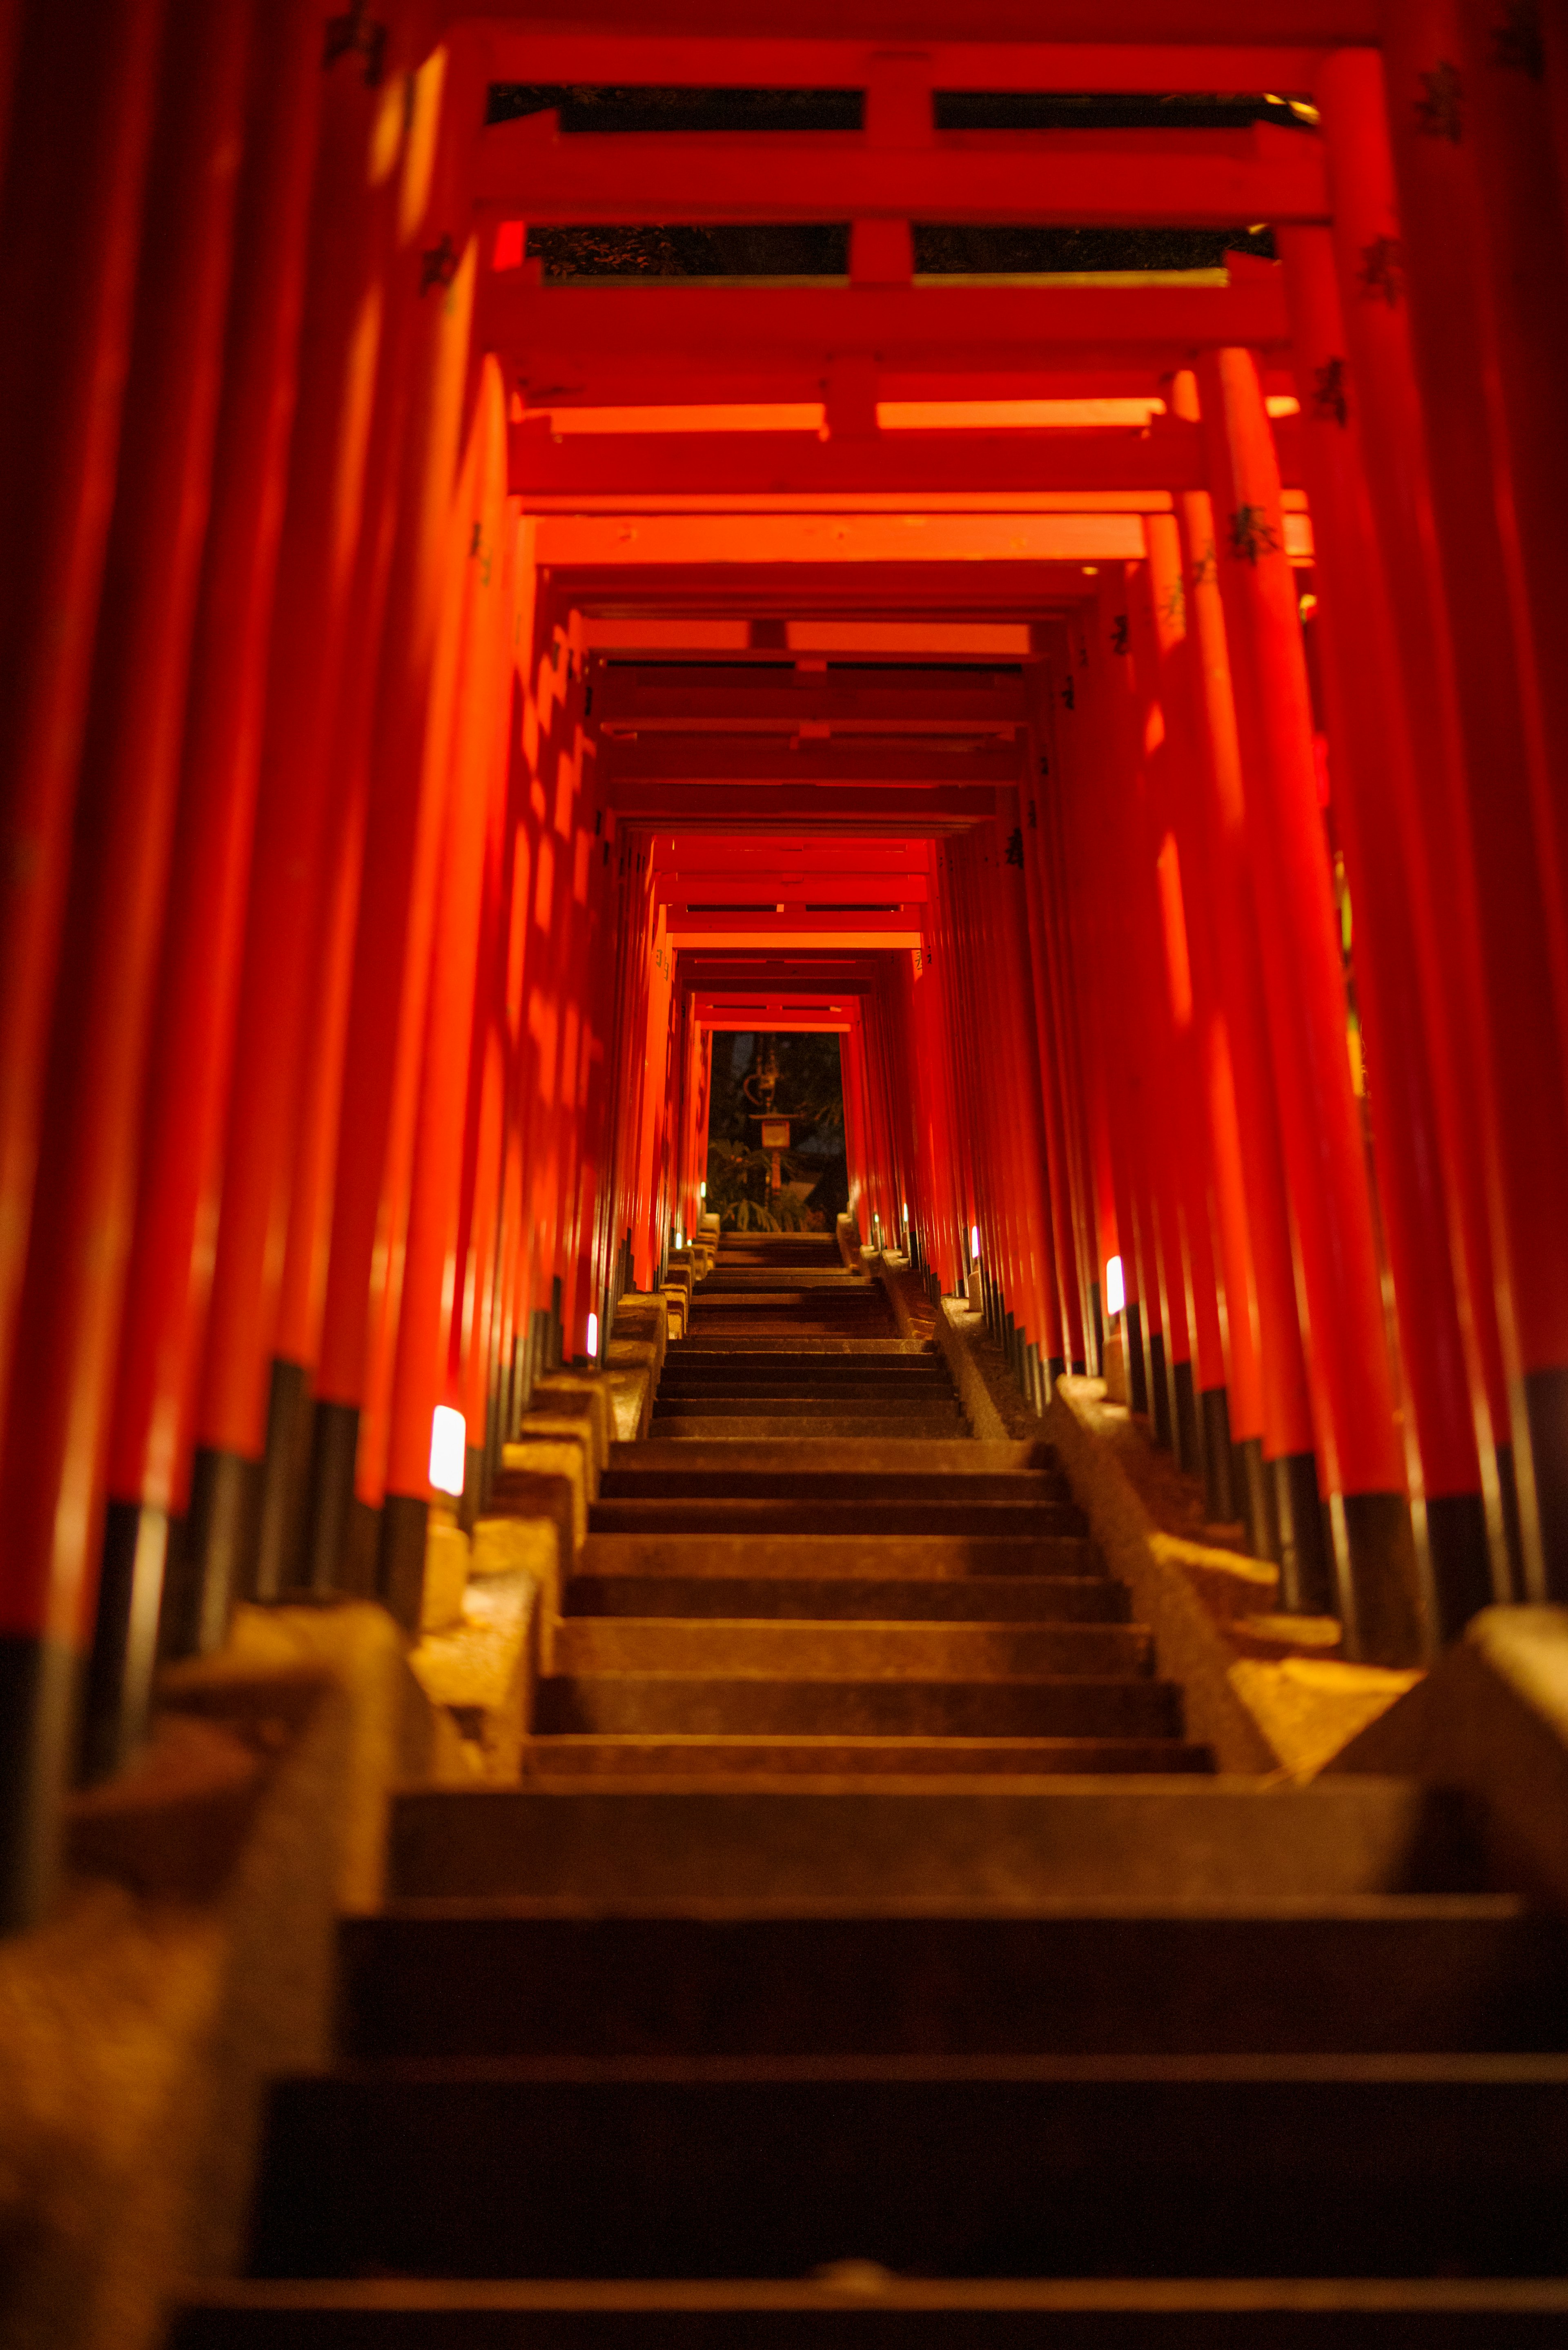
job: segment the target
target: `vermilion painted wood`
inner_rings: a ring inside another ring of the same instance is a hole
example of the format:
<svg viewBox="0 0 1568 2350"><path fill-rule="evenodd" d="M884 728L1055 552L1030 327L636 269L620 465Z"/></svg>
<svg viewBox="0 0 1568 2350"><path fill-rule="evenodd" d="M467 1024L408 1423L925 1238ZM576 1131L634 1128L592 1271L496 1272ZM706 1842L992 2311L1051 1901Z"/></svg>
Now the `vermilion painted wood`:
<svg viewBox="0 0 1568 2350"><path fill-rule="evenodd" d="M256 1460L264 1445L267 1359L276 1336L279 1280L301 1110L302 1071L315 1067L325 1043L313 1020L331 1001L313 929L329 790L343 778L331 756L365 487L383 315L379 275L397 195L395 172L375 178L366 171L389 102L344 58L324 82L296 403L268 668L259 791L238 1010L214 1266L196 1426L198 1443ZM389 64L400 63L400 25L389 25ZM355 898L346 914L351 941Z"/></svg>
<svg viewBox="0 0 1568 2350"><path fill-rule="evenodd" d="M1306 428L1322 605L1317 619L1334 754L1332 786L1355 919L1354 966L1376 1079L1370 1097L1386 1241L1393 1279L1417 1473L1428 1494L1480 1493L1475 1418L1459 1320L1441 1176L1443 1151L1430 1074L1398 812L1414 789L1414 775L1393 777L1413 759L1405 727L1386 583L1365 489L1360 434L1354 420L1322 411ZM1325 232L1290 234L1283 247L1303 382L1313 380L1345 348L1332 250Z"/></svg>
<svg viewBox="0 0 1568 2350"><path fill-rule="evenodd" d="M1401 828L1400 862L1409 879L1405 897L1419 968L1429 1063L1443 1136L1443 1169L1457 1295L1469 1361L1484 1476L1491 1447L1509 1443L1509 1404L1499 1333L1492 1234L1489 1225L1484 1161L1494 1079L1488 1038L1453 641L1442 589L1424 421L1415 380L1403 279L1368 299L1367 265L1399 231L1381 60L1371 53L1345 52L1326 59L1318 81L1335 198L1334 243L1350 373L1348 386L1329 376L1313 391L1335 421L1344 391L1347 418L1365 446L1365 484L1387 580L1402 716L1413 755L1386 771Z"/></svg>
<svg viewBox="0 0 1568 2350"><path fill-rule="evenodd" d="M1266 1008L1301 1287L1306 1315L1322 1472L1328 1493L1401 1492L1406 1469L1397 1430L1365 1159L1348 1066L1344 983L1312 752L1312 723L1293 574L1284 556L1282 517L1255 363L1250 353L1225 351L1200 361L1199 378L1215 504L1216 555L1230 641L1247 794L1247 848L1259 922Z"/></svg>
<svg viewBox="0 0 1568 2350"><path fill-rule="evenodd" d="M1490 472L1476 454L1491 449L1495 415L1488 396L1490 312L1469 149L1425 130L1417 110L1455 23L1450 11L1390 0L1386 40L1388 120L1398 191L1415 363L1426 427L1441 575L1455 646L1469 828L1468 847L1481 936L1480 999L1494 1074L1493 1114L1484 1131L1501 1333L1509 1382L1528 1588L1537 1596L1563 1589L1568 1572L1568 1510L1557 1490L1555 1420L1532 1418L1532 1383L1553 1391L1568 1361L1568 1258L1552 1171L1567 1149L1551 929L1540 883L1540 836L1532 798L1529 730L1520 694L1506 557Z"/></svg>
<svg viewBox="0 0 1568 2350"><path fill-rule="evenodd" d="M211 1275L263 722L268 636L286 477L321 79L318 0L291 0L253 50L221 412L213 456L213 494L196 619L178 812L143 1121L140 1171L109 1466L111 1496L167 1510L182 1506L188 1477L195 1387Z"/></svg>
<svg viewBox="0 0 1568 2350"><path fill-rule="evenodd" d="M47 1903L57 1855L56 1830L78 1724L70 1667L90 1636L99 1558L114 1374L135 1200L138 1128L179 774L180 741L220 390L237 160L242 150L249 7L202 5L174 7L164 31L117 484L80 762L73 849L19 1313L27 1345L26 1377L16 1380L0 1449L0 1496L6 1532L0 1628L7 1669L7 1779L0 1803L0 1920L9 1927L36 1921Z"/></svg>
<svg viewBox="0 0 1568 2350"><path fill-rule="evenodd" d="M1193 645L1200 783L1209 861L1210 901L1227 1032L1262 1363L1264 1454L1272 1461L1310 1452L1315 1443L1293 1269L1283 1166L1265 1035L1255 904L1246 860L1246 807L1225 619L1219 584L1214 510L1206 492L1179 501L1189 629ZM1191 416L1198 412L1197 384L1185 373L1173 385L1174 405ZM1210 1114L1223 1125L1228 1116L1221 1071Z"/></svg>
<svg viewBox="0 0 1568 2350"><path fill-rule="evenodd" d="M543 110L492 125L483 137L474 192L479 216L512 213L530 224L904 221L1230 226L1240 221L1320 222L1327 215L1321 150L1315 141L1267 122L1235 130L927 131L924 143L880 144L874 132L560 134L558 113Z"/></svg>
<svg viewBox="0 0 1568 2350"><path fill-rule="evenodd" d="M111 510L141 222L141 195L156 96L161 0L130 0L104 26L70 11L28 8L12 63L16 111L0 208L0 296L7 318L47 320L48 329L0 337L0 531L8 553L0 572L0 1418L3 1421L25 1265L47 1072L49 1024L71 851L71 822L102 569Z"/></svg>
<svg viewBox="0 0 1568 2350"><path fill-rule="evenodd" d="M1176 844L1192 999L1192 1025L1180 1088L1196 1128L1189 1145L1218 1249L1215 1286L1225 1311L1220 1376L1226 1388L1232 1440L1262 1439L1264 1430L1262 1370L1245 1190L1230 1059L1229 1035L1212 941L1216 916L1200 786L1201 742L1194 702L1196 649L1189 635L1188 598L1179 526L1174 518L1151 517L1147 526L1149 549L1147 587L1158 653L1161 699L1167 731L1164 750L1165 804ZM1192 1225L1202 1220L1199 1195L1188 1195Z"/></svg>

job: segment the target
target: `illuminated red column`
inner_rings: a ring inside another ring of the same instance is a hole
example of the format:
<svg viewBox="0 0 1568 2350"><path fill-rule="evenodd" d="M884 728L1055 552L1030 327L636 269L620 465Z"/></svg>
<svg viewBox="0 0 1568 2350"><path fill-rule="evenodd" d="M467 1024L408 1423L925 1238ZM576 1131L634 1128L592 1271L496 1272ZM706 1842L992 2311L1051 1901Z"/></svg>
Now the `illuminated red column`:
<svg viewBox="0 0 1568 2350"><path fill-rule="evenodd" d="M109 1456L109 1496L84 1741L89 1769L112 1770L139 1742L149 1703L171 1512L180 1509L189 1462L194 1380L208 1294L259 754L267 640L290 424L320 74L320 23L317 0L293 0L251 59L248 150L241 184L224 389L214 453L213 493L196 621L180 792L143 1127L140 1183Z"/></svg>
<svg viewBox="0 0 1568 2350"><path fill-rule="evenodd" d="M1250 1540L1259 1555L1280 1559L1282 1603L1290 1612L1316 1612L1332 1604L1331 1573L1321 1516L1314 1431L1297 1305L1282 1149L1264 1023L1258 929L1247 855L1247 813L1230 650L1220 586L1214 514L1207 490L1179 494L1203 818L1217 972L1225 1017L1231 1091L1226 1093L1224 1054L1209 1066L1210 1118L1222 1130L1234 1108L1236 1141L1245 1182L1247 1234L1262 1374L1263 1422L1262 1440L1240 1437L1240 1484ZM1173 380L1172 408L1179 417L1198 418L1196 380L1185 369Z"/></svg>
<svg viewBox="0 0 1568 2350"><path fill-rule="evenodd" d="M432 1455L432 1419L437 1406L448 1407L447 1371L457 1275L456 1245L484 856L498 708L504 712L505 590L509 581L500 545L506 484L504 394L497 364L486 360L462 486L453 510L448 596L462 614L451 708L451 745L432 743L432 755L450 759L416 1128L408 1226L388 1433L387 1483L382 1511L379 1588L392 1612L410 1630L419 1624ZM465 1474L466 1458L457 1458L455 1473Z"/></svg>
<svg viewBox="0 0 1568 2350"><path fill-rule="evenodd" d="M1526 1597L1541 1600L1568 1596L1568 1239L1562 1214L1560 1170L1568 1160L1555 823L1542 798L1561 788L1550 761L1532 630L1520 621L1519 514L1499 507L1494 484L1508 477L1495 277L1482 240L1464 59L1455 12L1433 0L1390 0L1384 28L1388 119L1400 208L1401 254L1428 453L1440 574L1452 633L1469 819L1468 856L1480 936L1479 986L1493 1085L1484 1138L1501 1331L1509 1386Z"/></svg>
<svg viewBox="0 0 1568 2350"><path fill-rule="evenodd" d="M1381 556L1366 494L1359 430L1346 405L1313 407L1309 388L1345 348L1329 234L1306 228L1282 233L1295 359L1308 398L1302 431L1323 602L1314 625L1324 656L1336 810L1350 882L1356 981L1376 1079L1370 1098L1383 1217L1393 1281L1421 1509L1415 1523L1434 1638L1451 1638L1494 1595L1469 1378L1452 1266L1443 1173L1446 1149L1428 1057L1422 980L1399 810L1417 788Z"/></svg>
<svg viewBox="0 0 1568 2350"><path fill-rule="evenodd" d="M446 773L439 693L451 691L437 670L473 276L473 246L460 256L449 224L461 211L453 162L438 163L425 209L399 261L392 299L416 306L407 370L408 421L396 488L396 528L377 678L369 811L348 1033L306 1540L312 1581L360 1586L370 1581L370 1530L384 1491L388 1403L401 1284ZM420 68L416 105L440 113L441 148L451 146L453 98L440 51Z"/></svg>
<svg viewBox="0 0 1568 2350"><path fill-rule="evenodd" d="M301 1112L332 1025L333 988L316 941L317 896L341 887L343 841L327 825L334 800L354 788L336 731L346 650L368 567L362 532L368 473L374 490L389 426L386 401L372 434L384 321L383 272L395 214L407 90L395 25L381 82L367 60L350 51L325 73L296 412L268 657L264 732L213 1271L195 1421L196 1444L178 1608L170 1610L175 1647L191 1648L224 1617L229 1596L252 1587L258 1544L257 1493L269 1416L268 1357L274 1351ZM286 1575L276 1533L262 1589L270 1596ZM321 860L330 842L334 878L324 882ZM356 872L346 914L351 934Z"/></svg>
<svg viewBox="0 0 1568 2350"><path fill-rule="evenodd" d="M1244 1516L1242 1480L1234 1473L1236 1447L1261 1444L1264 1430L1262 1382L1244 1183L1226 1024L1210 941L1214 908L1199 774L1200 754L1179 531L1174 516L1147 516L1148 621L1156 650L1165 733L1159 752L1161 806L1170 835L1161 848L1158 874L1177 1059L1177 1113L1184 1118L1184 1220L1193 1252L1193 1278L1207 1500L1212 1515L1221 1520ZM1218 1362L1217 1379L1203 1367Z"/></svg>
<svg viewBox="0 0 1568 2350"><path fill-rule="evenodd" d="M1424 1638L1362 1136L1349 1075L1345 989L1315 773L1310 700L1275 457L1255 360L1249 351L1229 348L1205 355L1199 366L1206 449L1246 788L1246 841L1258 918L1265 1000L1317 1428L1320 1467L1333 1535L1336 1606L1349 1654L1396 1662L1417 1653Z"/></svg>
<svg viewBox="0 0 1568 2350"><path fill-rule="evenodd" d="M139 1123L178 781L180 741L222 370L237 157L243 143L248 12L192 0L172 9L166 31L116 494L81 757L75 833L20 1317L27 1335L26 1377L16 1384L0 1456L0 1521L6 1529L0 1625L13 1677L7 1777L0 1816L0 1921L20 1922L38 1912L54 1860L54 1814L75 1731L76 1672L92 1627L113 1384L135 1196Z"/></svg>
<svg viewBox="0 0 1568 2350"><path fill-rule="evenodd" d="M116 465L142 216L141 193L154 111L162 0L128 0L102 17L75 9L33 5L13 28L15 117L0 190L0 315L12 323L0 346L0 1424L5 1419L7 1382L26 1260L47 1073L49 1026L69 865L78 760Z"/></svg>

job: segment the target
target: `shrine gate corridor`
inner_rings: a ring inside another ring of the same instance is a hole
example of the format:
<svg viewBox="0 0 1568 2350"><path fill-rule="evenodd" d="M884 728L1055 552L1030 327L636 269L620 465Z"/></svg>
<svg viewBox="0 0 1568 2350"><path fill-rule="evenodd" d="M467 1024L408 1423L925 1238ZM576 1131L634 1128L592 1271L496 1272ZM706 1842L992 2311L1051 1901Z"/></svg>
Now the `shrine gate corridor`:
<svg viewBox="0 0 1568 2350"><path fill-rule="evenodd" d="M0 0L0 2004L105 1877L139 1903L218 1900L205 1836L252 1836L343 1707L358 1727L288 1835L338 1836L337 2039L264 2034L202 2204L230 2218L146 2262L118 2343L303 2343L1541 2344L1563 2323L1568 1995L1549 1914L1568 1898L1568 8L1534 0L582 0L557 14L480 0ZM848 1211L802 1207L782 1093L745 1129L750 1175L709 1158L714 1050L800 1032L839 1041ZM419 1714L421 1748L364 1728L372 1681Z"/></svg>

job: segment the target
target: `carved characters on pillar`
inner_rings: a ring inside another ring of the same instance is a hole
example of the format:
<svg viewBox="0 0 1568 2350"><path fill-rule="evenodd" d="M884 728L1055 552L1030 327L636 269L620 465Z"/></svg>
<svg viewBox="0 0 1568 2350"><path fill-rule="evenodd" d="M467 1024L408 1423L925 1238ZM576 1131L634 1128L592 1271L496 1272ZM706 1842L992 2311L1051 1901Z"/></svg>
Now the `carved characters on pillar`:
<svg viewBox="0 0 1568 2350"><path fill-rule="evenodd" d="M1262 506L1245 503L1231 515L1229 525L1231 552L1237 557L1256 566L1261 556L1280 553L1281 542Z"/></svg>
<svg viewBox="0 0 1568 2350"><path fill-rule="evenodd" d="M1441 60L1432 71L1418 74L1422 95L1413 102L1417 126L1422 135L1446 139L1457 146L1462 140L1462 79L1459 70L1450 61Z"/></svg>
<svg viewBox="0 0 1568 2350"><path fill-rule="evenodd" d="M369 18L364 0L356 0L347 12L328 18L324 31L323 70L328 70L344 56L360 57L364 61L363 79L367 88L379 88L384 76L388 30L387 24Z"/></svg>
<svg viewBox="0 0 1568 2350"><path fill-rule="evenodd" d="M1381 234L1361 248L1362 265L1357 274L1357 282L1363 300L1384 299L1391 309L1398 305L1404 287L1403 248L1399 238Z"/></svg>
<svg viewBox="0 0 1568 2350"><path fill-rule="evenodd" d="M1198 556L1193 567L1193 586L1202 586L1210 583L1216 577L1216 560L1214 542L1210 538Z"/></svg>
<svg viewBox="0 0 1568 2350"><path fill-rule="evenodd" d="M1347 426L1349 411L1347 366L1343 357L1335 355L1314 371L1314 387L1311 396L1312 412L1318 421L1334 422L1342 429Z"/></svg>
<svg viewBox="0 0 1568 2350"><path fill-rule="evenodd" d="M1121 612L1114 617L1110 641L1112 652L1125 657L1129 651L1129 636L1128 615Z"/></svg>
<svg viewBox="0 0 1568 2350"><path fill-rule="evenodd" d="M419 294L422 296L433 288L446 289L453 283L460 263L460 256L449 233L443 231L438 244L422 252Z"/></svg>
<svg viewBox="0 0 1568 2350"><path fill-rule="evenodd" d="M1008 865L1023 868L1024 861L1022 827L1015 827L1011 833L1006 845L1005 860Z"/></svg>
<svg viewBox="0 0 1568 2350"><path fill-rule="evenodd" d="M1537 0L1507 0L1491 32L1492 62L1501 68L1522 72L1534 82L1545 78L1545 50Z"/></svg>

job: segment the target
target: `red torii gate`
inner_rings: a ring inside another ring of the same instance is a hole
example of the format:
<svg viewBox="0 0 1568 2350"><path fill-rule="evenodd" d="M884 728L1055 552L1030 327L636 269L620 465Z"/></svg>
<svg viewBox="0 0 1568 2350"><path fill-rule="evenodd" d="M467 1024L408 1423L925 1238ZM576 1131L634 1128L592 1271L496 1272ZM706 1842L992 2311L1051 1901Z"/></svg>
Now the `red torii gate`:
<svg viewBox="0 0 1568 2350"><path fill-rule="evenodd" d="M1134 1399L1282 1570L1287 1604L1339 1615L1351 1653L1403 1659L1450 1634L1482 1599L1568 1591L1568 1089L1562 625L1563 239L1556 35L1522 64L1460 0L1295 0L1272 12L1214 0L1192 40L1160 0L1106 0L1038 40L1035 11L995 0L963 26L875 3L747 21L695 0L659 24L300 0L126 0L104 27L29 0L4 66L0 275L14 333L0 361L0 759L6 900L0 930L0 1911L31 1915L47 1877L84 1659L89 1768L111 1769L140 1737L155 1648L220 1641L235 1595L358 1586L417 1618L435 1407L464 1413L472 1492L543 1364L604 1341L630 1254L644 1281L695 1213L705 1014L769 973L767 1002L855 1001L845 1065L863 1231L898 1238L944 1288L973 1280L1030 1395L1099 1355L1108 1260L1121 1259ZM977 223L1274 225L1280 257L1133 285L918 278L911 219ZM809 285L550 285L525 255L526 223L842 223L848 276ZM506 81L864 91L859 132L578 134L541 115L483 128L485 85ZM982 131L939 126L937 92L1283 92L1300 128ZM1355 984L1373 1083L1364 1104L1351 1068L1324 797L1355 911ZM897 843L925 886L881 900L788 895L795 870L882 875ZM1141 399L1137 424L1069 422L935 407ZM777 885L769 917L705 912L696 873ZM1369 1112L1396 1317L1386 1328L1361 1121ZM649 430L649 409L702 409L695 432ZM1004 655L959 639L981 625L1020 632Z"/></svg>

